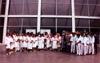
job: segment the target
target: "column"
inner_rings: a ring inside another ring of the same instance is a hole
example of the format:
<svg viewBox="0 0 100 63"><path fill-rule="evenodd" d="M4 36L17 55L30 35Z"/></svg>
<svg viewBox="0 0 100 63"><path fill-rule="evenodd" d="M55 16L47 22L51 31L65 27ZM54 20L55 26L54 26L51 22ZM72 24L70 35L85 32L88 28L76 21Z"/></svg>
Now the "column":
<svg viewBox="0 0 100 63"><path fill-rule="evenodd" d="M10 0L6 0L6 4L5 15L4 22L3 35L3 42L1 43L5 43L5 39L6 35L7 27L8 16L9 6Z"/></svg>
<svg viewBox="0 0 100 63"><path fill-rule="evenodd" d="M38 0L38 13L37 24L37 32L40 32L41 20L41 0Z"/></svg>
<svg viewBox="0 0 100 63"><path fill-rule="evenodd" d="M71 0L71 4L72 10L72 32L75 32L75 7L74 0Z"/></svg>

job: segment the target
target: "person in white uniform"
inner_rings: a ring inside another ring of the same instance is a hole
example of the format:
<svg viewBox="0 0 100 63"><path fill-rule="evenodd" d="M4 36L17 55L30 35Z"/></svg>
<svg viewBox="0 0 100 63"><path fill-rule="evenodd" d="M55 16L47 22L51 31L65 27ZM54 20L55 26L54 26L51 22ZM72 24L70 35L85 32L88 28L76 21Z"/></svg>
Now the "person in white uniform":
<svg viewBox="0 0 100 63"><path fill-rule="evenodd" d="M57 51L57 38L55 34L51 39L52 43L52 47L53 51Z"/></svg>
<svg viewBox="0 0 100 63"><path fill-rule="evenodd" d="M27 46L28 52L32 52L32 48L33 44L31 38L32 38L30 34L29 34L28 38L28 42Z"/></svg>
<svg viewBox="0 0 100 63"><path fill-rule="evenodd" d="M76 41L76 55L81 55L81 44L82 38L80 34L77 34Z"/></svg>
<svg viewBox="0 0 100 63"><path fill-rule="evenodd" d="M61 37L59 33L57 35L57 51L60 51L61 49Z"/></svg>
<svg viewBox="0 0 100 63"><path fill-rule="evenodd" d="M71 44L71 53L75 53L75 45L76 37L75 33L72 33L71 40L70 38Z"/></svg>
<svg viewBox="0 0 100 63"><path fill-rule="evenodd" d="M24 39L23 41L24 34L22 33L20 37L19 35L20 43L20 51L23 51L23 45Z"/></svg>
<svg viewBox="0 0 100 63"><path fill-rule="evenodd" d="M13 39L13 37L10 33L9 41L10 39L10 46L11 54L15 52L14 49L15 47L15 43Z"/></svg>
<svg viewBox="0 0 100 63"><path fill-rule="evenodd" d="M87 53L87 48L88 44L87 46L88 38L87 36L86 38L86 33L83 33L83 35L81 45L81 55L86 55Z"/></svg>
<svg viewBox="0 0 100 63"><path fill-rule="evenodd" d="M8 32L6 38L5 36L5 40L6 50L6 54L9 55L10 53L10 38L9 40L10 37Z"/></svg>
<svg viewBox="0 0 100 63"><path fill-rule="evenodd" d="M87 39L86 46L86 54L89 54L89 37L87 33L86 35Z"/></svg>
<svg viewBox="0 0 100 63"><path fill-rule="evenodd" d="M46 40L46 49L49 50L50 46L50 39L49 35L47 35Z"/></svg>
<svg viewBox="0 0 100 63"><path fill-rule="evenodd" d="M33 34L31 38L32 43L32 47L34 52L36 51L37 44L37 40L38 40Z"/></svg>
<svg viewBox="0 0 100 63"><path fill-rule="evenodd" d="M15 41L16 39L16 51L20 51L20 43L19 34L17 32L16 36Z"/></svg>
<svg viewBox="0 0 100 63"><path fill-rule="evenodd" d="M93 35L94 34L90 34L89 41L89 54L92 54L90 53L94 54L94 45L95 39Z"/></svg>
<svg viewBox="0 0 100 63"><path fill-rule="evenodd" d="M44 49L44 38L41 33L40 37L38 37L39 42L38 45L38 49L40 50Z"/></svg>
<svg viewBox="0 0 100 63"><path fill-rule="evenodd" d="M23 52L26 52L27 50L28 41L28 37L26 33L23 37L23 44L22 42L23 46L22 44L23 48Z"/></svg>

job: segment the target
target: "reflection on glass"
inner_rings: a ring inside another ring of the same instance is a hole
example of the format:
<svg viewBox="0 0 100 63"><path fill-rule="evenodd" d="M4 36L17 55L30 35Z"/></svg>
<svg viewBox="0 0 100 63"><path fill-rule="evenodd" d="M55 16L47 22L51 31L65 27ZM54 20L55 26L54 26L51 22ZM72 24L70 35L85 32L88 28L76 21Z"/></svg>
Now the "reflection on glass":
<svg viewBox="0 0 100 63"><path fill-rule="evenodd" d="M87 19L76 19L75 23L76 27L89 27L89 20Z"/></svg>

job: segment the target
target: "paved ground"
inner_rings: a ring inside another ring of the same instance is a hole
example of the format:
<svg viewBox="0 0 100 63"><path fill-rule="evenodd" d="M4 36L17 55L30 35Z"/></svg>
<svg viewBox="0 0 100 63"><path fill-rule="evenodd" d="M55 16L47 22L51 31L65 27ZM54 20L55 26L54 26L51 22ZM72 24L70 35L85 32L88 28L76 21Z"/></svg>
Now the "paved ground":
<svg viewBox="0 0 100 63"><path fill-rule="evenodd" d="M81 56L77 56L73 54L71 54L59 52L44 51L36 52L37 53L33 52L29 53L28 52L24 53L22 52L18 52L14 54L10 55L5 55L5 50L4 46L0 46L0 63L100 63L100 51L97 55L93 55Z"/></svg>

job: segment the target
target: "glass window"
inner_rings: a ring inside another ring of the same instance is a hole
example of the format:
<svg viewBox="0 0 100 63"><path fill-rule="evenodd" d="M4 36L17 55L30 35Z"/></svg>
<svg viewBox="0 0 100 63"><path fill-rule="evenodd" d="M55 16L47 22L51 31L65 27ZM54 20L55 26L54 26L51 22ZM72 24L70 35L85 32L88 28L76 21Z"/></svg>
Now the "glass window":
<svg viewBox="0 0 100 63"><path fill-rule="evenodd" d="M26 0L11 0L10 3L11 4L24 4L22 3Z"/></svg>
<svg viewBox="0 0 100 63"><path fill-rule="evenodd" d="M99 9L100 11L100 6L94 5L89 5L89 15L92 16L100 16L100 12Z"/></svg>
<svg viewBox="0 0 100 63"><path fill-rule="evenodd" d="M75 7L75 15L84 16L88 16L88 9L87 5L82 5L76 4Z"/></svg>
<svg viewBox="0 0 100 63"><path fill-rule="evenodd" d="M38 0L25 0L26 3L38 3Z"/></svg>
<svg viewBox="0 0 100 63"><path fill-rule="evenodd" d="M0 27L0 44L2 42L3 34L3 27Z"/></svg>
<svg viewBox="0 0 100 63"><path fill-rule="evenodd" d="M55 4L56 2L56 0L42 0L42 3L51 3Z"/></svg>
<svg viewBox="0 0 100 63"><path fill-rule="evenodd" d="M80 28L85 27L89 27L89 23L90 23L88 19L76 19L75 23L76 27L77 28L78 27L82 27Z"/></svg>
<svg viewBox="0 0 100 63"><path fill-rule="evenodd" d="M75 0L75 4L87 4L87 1L89 0Z"/></svg>
<svg viewBox="0 0 100 63"><path fill-rule="evenodd" d="M15 33L13 32L20 33L21 31L21 27L8 27L7 30L8 33Z"/></svg>
<svg viewBox="0 0 100 63"><path fill-rule="evenodd" d="M60 4L71 4L71 0L57 0L57 3Z"/></svg>
<svg viewBox="0 0 100 63"><path fill-rule="evenodd" d="M88 0L89 4L100 5L100 0Z"/></svg>
<svg viewBox="0 0 100 63"><path fill-rule="evenodd" d="M9 18L8 21L8 26L21 26L22 22L22 18Z"/></svg>
<svg viewBox="0 0 100 63"><path fill-rule="evenodd" d="M0 26L4 26L4 18L0 17Z"/></svg>
<svg viewBox="0 0 100 63"><path fill-rule="evenodd" d="M10 4L9 14L14 15L22 15L23 13L24 7L23 9L23 4L18 4L20 3L16 4Z"/></svg>
<svg viewBox="0 0 100 63"><path fill-rule="evenodd" d="M23 15L21 14L28 15L37 15L38 9L38 0L17 0L19 1L15 0L13 0L15 1L11 0L10 7L10 9L9 14L16 15Z"/></svg>
<svg viewBox="0 0 100 63"><path fill-rule="evenodd" d="M90 25L91 27L95 27L99 28L100 26L100 19L93 19L95 20L90 20Z"/></svg>
<svg viewBox="0 0 100 63"><path fill-rule="evenodd" d="M42 4L42 11L41 9L42 13L41 11L42 15L55 15L56 13L56 5L55 4L45 3L46 4Z"/></svg>
<svg viewBox="0 0 100 63"><path fill-rule="evenodd" d="M55 26L55 19L53 18L42 18L41 21L41 26Z"/></svg>
<svg viewBox="0 0 100 63"><path fill-rule="evenodd" d="M6 0L0 0L0 14L3 15L5 14L5 10L4 12L6 5Z"/></svg>
<svg viewBox="0 0 100 63"><path fill-rule="evenodd" d="M38 9L38 3L25 3L24 6L24 13L22 14L27 15L37 15Z"/></svg>
<svg viewBox="0 0 100 63"><path fill-rule="evenodd" d="M23 26L37 26L37 18L23 18Z"/></svg>
<svg viewBox="0 0 100 63"><path fill-rule="evenodd" d="M57 7L57 14L60 15L71 15L71 4L58 4Z"/></svg>
<svg viewBox="0 0 100 63"><path fill-rule="evenodd" d="M57 19L57 26L63 26L67 27L68 26L72 26L72 20L70 19L66 19L61 18Z"/></svg>

